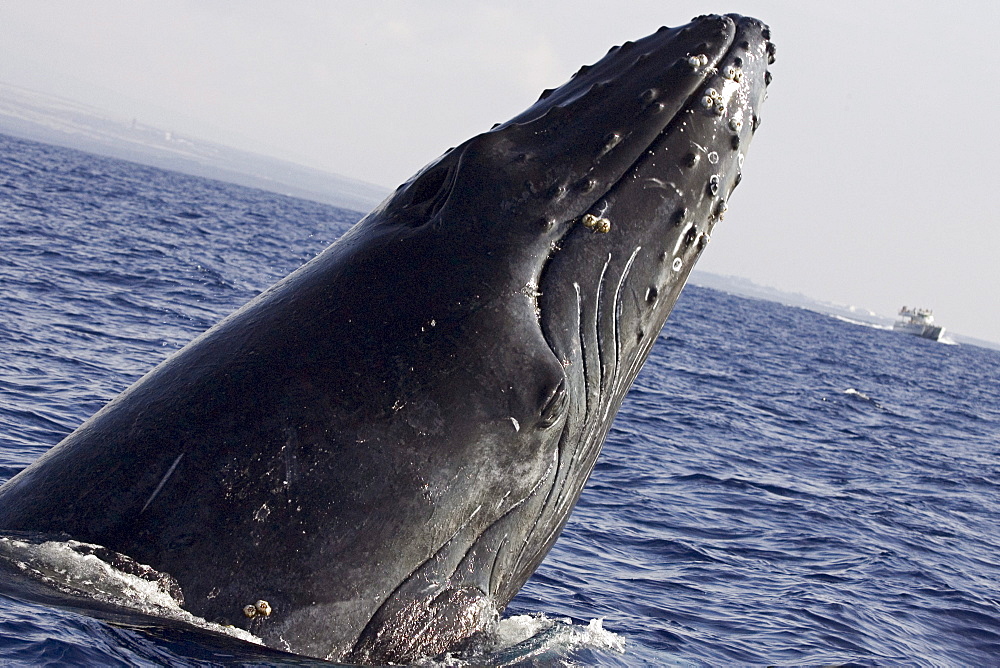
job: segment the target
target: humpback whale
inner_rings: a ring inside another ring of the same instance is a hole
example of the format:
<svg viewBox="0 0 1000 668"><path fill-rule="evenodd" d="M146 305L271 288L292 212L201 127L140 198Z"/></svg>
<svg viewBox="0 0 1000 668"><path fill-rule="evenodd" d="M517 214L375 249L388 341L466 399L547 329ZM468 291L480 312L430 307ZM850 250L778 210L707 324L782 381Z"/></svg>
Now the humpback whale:
<svg viewBox="0 0 1000 668"><path fill-rule="evenodd" d="M740 179L747 146L757 128L774 51L766 25L738 15L709 15L619 46L512 119L453 148L415 175L329 248L162 362L0 489L0 531L61 536L87 553L163 575L186 610L209 621L251 629L269 645L296 653L354 663L405 662L446 651L490 627L555 542L590 473L617 411Z"/></svg>

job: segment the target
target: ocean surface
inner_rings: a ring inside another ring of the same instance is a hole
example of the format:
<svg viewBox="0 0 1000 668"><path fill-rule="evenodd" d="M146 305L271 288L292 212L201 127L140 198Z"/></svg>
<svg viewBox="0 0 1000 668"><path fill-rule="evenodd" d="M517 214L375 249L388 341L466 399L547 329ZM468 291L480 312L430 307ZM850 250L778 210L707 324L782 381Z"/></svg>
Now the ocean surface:
<svg viewBox="0 0 1000 668"><path fill-rule="evenodd" d="M1000 352L969 346L944 345L799 309L688 286L622 409L583 497L550 555L509 607L501 628L507 642L486 655L438 658L427 665L837 665L1000 666ZM359 216L329 206L0 136L0 482L14 475L159 361L335 240ZM0 595L0 665L217 665L316 664L177 624L111 623L10 595Z"/></svg>

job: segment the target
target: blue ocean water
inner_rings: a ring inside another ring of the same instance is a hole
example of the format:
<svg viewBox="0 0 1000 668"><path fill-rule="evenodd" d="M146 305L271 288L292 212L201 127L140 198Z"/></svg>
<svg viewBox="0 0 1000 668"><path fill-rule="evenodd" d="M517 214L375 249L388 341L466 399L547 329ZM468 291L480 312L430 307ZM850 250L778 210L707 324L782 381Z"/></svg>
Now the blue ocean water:
<svg viewBox="0 0 1000 668"><path fill-rule="evenodd" d="M624 405L590 481L557 546L507 610L529 641L477 661L499 665L667 665L826 664L945 666L1000 665L1000 353L970 346L950 346L845 322L809 311L688 286ZM24 467L160 360L335 240L358 216L324 205L0 136L0 482ZM0 594L0 665L230 665L314 663L179 628L110 623Z"/></svg>

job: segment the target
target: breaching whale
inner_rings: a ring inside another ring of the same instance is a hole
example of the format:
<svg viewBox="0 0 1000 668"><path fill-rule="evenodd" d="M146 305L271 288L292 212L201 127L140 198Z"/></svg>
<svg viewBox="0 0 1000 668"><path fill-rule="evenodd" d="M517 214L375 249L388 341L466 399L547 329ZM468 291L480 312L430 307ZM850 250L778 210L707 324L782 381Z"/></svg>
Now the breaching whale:
<svg viewBox="0 0 1000 668"><path fill-rule="evenodd" d="M490 626L551 548L586 482L619 406L740 179L745 152L758 123L774 52L767 27L752 18L713 15L621 45L509 121L454 147L414 176L332 246L153 369L0 490L0 530L64 536L90 545L88 554L150 567L175 584L185 609L210 621L249 628L256 601L271 613L252 627L271 646L317 657L360 663L404 662L445 651Z"/></svg>

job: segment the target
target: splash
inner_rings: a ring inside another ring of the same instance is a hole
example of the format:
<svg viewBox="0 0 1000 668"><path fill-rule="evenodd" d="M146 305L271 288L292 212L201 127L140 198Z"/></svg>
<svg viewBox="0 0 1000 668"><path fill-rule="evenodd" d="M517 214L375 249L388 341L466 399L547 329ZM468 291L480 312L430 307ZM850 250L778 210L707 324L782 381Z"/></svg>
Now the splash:
<svg viewBox="0 0 1000 668"><path fill-rule="evenodd" d="M211 623L180 608L183 597L174 579L166 574L98 545L69 540L59 540L9 534L0 536L0 561L12 571L61 593L82 600L88 599L163 619L183 622L202 629L231 636L252 643L263 644L259 638L241 629Z"/></svg>
<svg viewBox="0 0 1000 668"><path fill-rule="evenodd" d="M512 616L501 620L491 635L479 639L465 651L449 653L415 664L432 668L456 668L470 666L485 666L496 667L522 665L582 666L591 664L584 655L596 653L625 653L625 638L603 627L603 619L593 619L586 626L574 624L569 618L550 618L542 614Z"/></svg>

